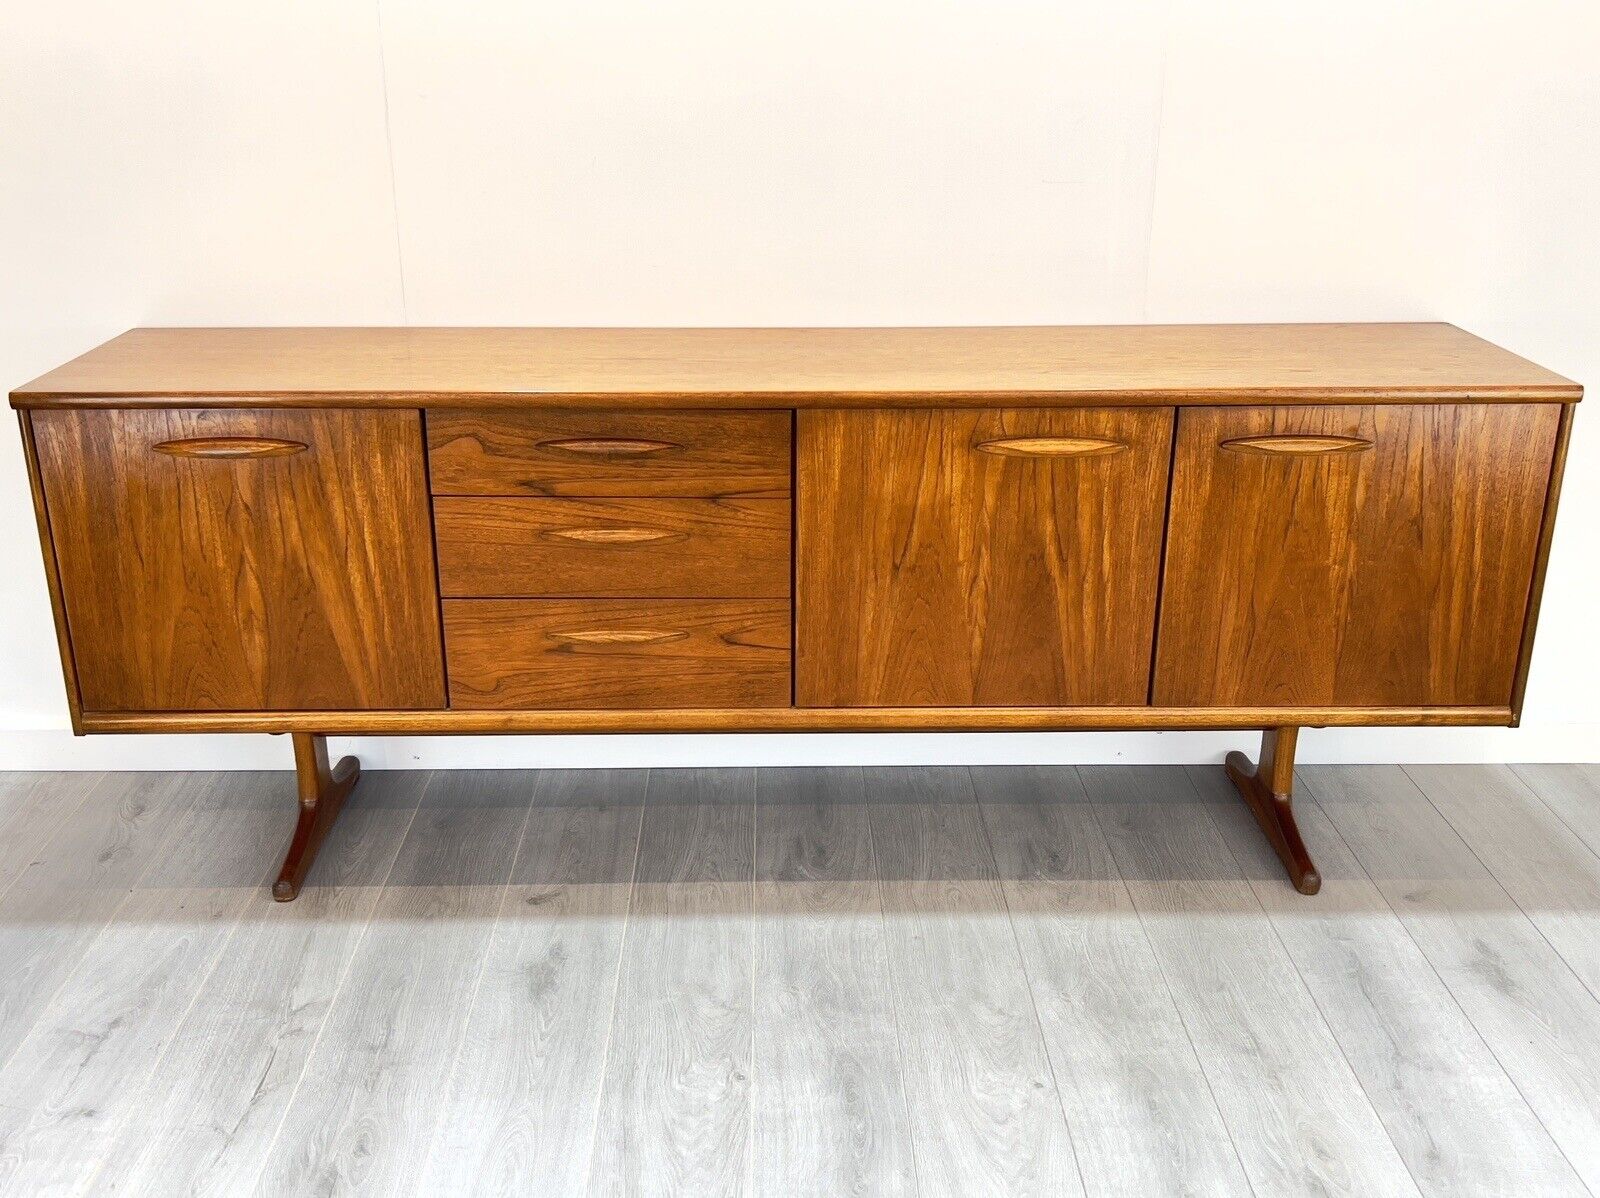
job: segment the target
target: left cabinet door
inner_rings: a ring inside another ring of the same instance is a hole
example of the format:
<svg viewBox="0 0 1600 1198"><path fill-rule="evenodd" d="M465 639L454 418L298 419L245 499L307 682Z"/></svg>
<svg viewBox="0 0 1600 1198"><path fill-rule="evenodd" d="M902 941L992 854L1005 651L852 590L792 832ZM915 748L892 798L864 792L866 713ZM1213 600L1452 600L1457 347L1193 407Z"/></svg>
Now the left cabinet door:
<svg viewBox="0 0 1600 1198"><path fill-rule="evenodd" d="M151 409L36 411L30 415L82 707L89 711L234 711L438 708L444 705L442 653L420 413L416 411Z"/></svg>

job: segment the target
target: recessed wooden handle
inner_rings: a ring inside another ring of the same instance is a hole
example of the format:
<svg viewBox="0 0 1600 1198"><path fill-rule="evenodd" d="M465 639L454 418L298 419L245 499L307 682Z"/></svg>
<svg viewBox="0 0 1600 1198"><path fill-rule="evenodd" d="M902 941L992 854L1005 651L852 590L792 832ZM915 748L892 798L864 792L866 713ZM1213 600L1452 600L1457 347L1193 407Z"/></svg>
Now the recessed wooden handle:
<svg viewBox="0 0 1600 1198"><path fill-rule="evenodd" d="M1126 442L1088 437L1037 436L994 439L978 443L974 447L980 452L1003 457L1066 457L1070 458L1102 456L1117 453L1129 448Z"/></svg>
<svg viewBox="0 0 1600 1198"><path fill-rule="evenodd" d="M280 438L239 436L235 437L201 437L177 439L160 442L152 446L153 451L171 456L213 459L248 459L282 457L299 453L309 448L304 443Z"/></svg>
<svg viewBox="0 0 1600 1198"><path fill-rule="evenodd" d="M1219 443L1222 449L1233 452L1269 455L1300 456L1315 456L1366 451L1373 447L1373 441L1361 438L1333 435L1278 434L1230 439Z"/></svg>
<svg viewBox="0 0 1600 1198"><path fill-rule="evenodd" d="M681 630L624 629L597 629L549 633L552 639L580 644L649 644L669 642L687 638L688 632Z"/></svg>
<svg viewBox="0 0 1600 1198"><path fill-rule="evenodd" d="M627 545L677 539L682 539L685 534L665 529L641 527L582 527L554 530L544 533L547 537L600 545Z"/></svg>
<svg viewBox="0 0 1600 1198"><path fill-rule="evenodd" d="M586 456L634 457L653 454L682 447L675 443L666 441L637 438L564 438L541 441L536 444L542 449Z"/></svg>

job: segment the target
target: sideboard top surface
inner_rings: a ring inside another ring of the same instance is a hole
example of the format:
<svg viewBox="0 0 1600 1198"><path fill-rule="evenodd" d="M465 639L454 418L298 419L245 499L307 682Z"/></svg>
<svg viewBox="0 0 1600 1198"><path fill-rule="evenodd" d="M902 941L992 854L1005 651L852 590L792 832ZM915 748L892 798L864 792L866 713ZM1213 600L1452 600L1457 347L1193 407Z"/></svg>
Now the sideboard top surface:
<svg viewBox="0 0 1600 1198"><path fill-rule="evenodd" d="M1400 324L1167 325L933 328L136 328L11 392L13 407L124 406L199 399L210 405L331 403L382 406L618 404L677 407L956 406L1008 402L1046 405L1307 402L1576 401L1581 386L1447 323Z"/></svg>

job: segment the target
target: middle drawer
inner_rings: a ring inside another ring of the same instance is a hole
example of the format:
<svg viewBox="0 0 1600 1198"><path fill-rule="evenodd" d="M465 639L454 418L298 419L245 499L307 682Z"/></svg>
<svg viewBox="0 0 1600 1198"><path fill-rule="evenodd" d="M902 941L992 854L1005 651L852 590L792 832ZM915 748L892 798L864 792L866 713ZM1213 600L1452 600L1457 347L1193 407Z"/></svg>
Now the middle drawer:
<svg viewBox="0 0 1600 1198"><path fill-rule="evenodd" d="M597 499L437 497L434 506L441 593L446 597L788 598L790 591L790 501L786 498L660 499Z"/></svg>

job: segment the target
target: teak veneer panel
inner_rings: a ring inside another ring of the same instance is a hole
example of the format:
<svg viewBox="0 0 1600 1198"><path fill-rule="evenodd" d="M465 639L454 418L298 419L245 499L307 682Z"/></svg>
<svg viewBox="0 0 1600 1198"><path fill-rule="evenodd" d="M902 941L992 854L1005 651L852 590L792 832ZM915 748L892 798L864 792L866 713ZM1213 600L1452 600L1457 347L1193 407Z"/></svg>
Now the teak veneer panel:
<svg viewBox="0 0 1600 1198"><path fill-rule="evenodd" d="M45 411L30 415L83 706L99 710L243 710L443 707L441 644L419 417L416 412L201 410ZM304 448L276 455L213 456L215 440L289 442ZM171 443L203 448L200 457L171 452Z"/></svg>
<svg viewBox="0 0 1600 1198"><path fill-rule="evenodd" d="M332 400L395 406L486 406L801 407L1112 403L1394 402L1398 399L1577 400L1582 389L1568 380L1448 324L1282 324L1054 327L730 329L374 328L134 329L11 393L15 405L197 398L218 406L254 397L311 405Z"/></svg>
<svg viewBox="0 0 1600 1198"><path fill-rule="evenodd" d="M465 709L550 708L554 709L719 707L738 708L789 706L791 699L790 663L791 649L790 607L786 600L554 600L448 599L443 605L452 707Z"/></svg>
<svg viewBox="0 0 1600 1198"><path fill-rule="evenodd" d="M949 410L802 412L797 430L797 701L804 706L1121 705L1147 701L1172 419L1172 409L1010 410L981 413Z"/></svg>
<svg viewBox="0 0 1600 1198"><path fill-rule="evenodd" d="M1179 417L1154 695L1156 704L1246 706L1502 706L1511 700L1561 408L1545 405L1418 405L1183 410ZM1242 439L1345 437L1367 447L1329 452L1261 453L1240 447Z"/></svg>
<svg viewBox="0 0 1600 1198"><path fill-rule="evenodd" d="M791 505L787 499L527 499L440 497L434 506L441 588L445 596L738 597L788 598L790 588Z"/></svg>
<svg viewBox="0 0 1600 1198"><path fill-rule="evenodd" d="M774 412L694 412L453 410L428 413L427 422L432 489L435 495L530 496L662 496L787 495L790 490L790 414Z"/></svg>

